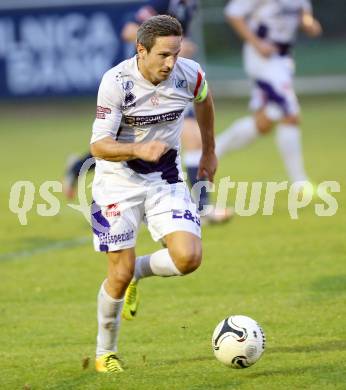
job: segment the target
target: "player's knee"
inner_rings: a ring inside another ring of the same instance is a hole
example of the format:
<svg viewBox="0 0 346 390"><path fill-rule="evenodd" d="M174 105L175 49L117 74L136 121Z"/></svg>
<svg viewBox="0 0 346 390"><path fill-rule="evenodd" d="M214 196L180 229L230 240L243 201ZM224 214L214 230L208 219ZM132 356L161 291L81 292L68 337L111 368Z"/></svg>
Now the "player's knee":
<svg viewBox="0 0 346 390"><path fill-rule="evenodd" d="M256 126L259 133L264 134L265 134L271 131L274 125L274 122L269 118L265 115L263 111L256 113L255 118L256 122Z"/></svg>
<svg viewBox="0 0 346 390"><path fill-rule="evenodd" d="M299 125L300 121L300 120L299 116L295 115L290 115L292 116L286 116L282 119L282 123L286 124L295 125Z"/></svg>
<svg viewBox="0 0 346 390"><path fill-rule="evenodd" d="M127 286L130 282L133 276L133 270L127 269L120 269L118 270L112 274L113 279L116 280L119 284Z"/></svg>
<svg viewBox="0 0 346 390"><path fill-rule="evenodd" d="M108 285L109 291L113 297L120 297L124 296L125 293L127 288L133 277L133 271L129 270L119 270L112 272L110 271L108 274Z"/></svg>
<svg viewBox="0 0 346 390"><path fill-rule="evenodd" d="M174 256L173 259L179 271L183 274L188 274L193 272L200 266L202 258L202 252L200 247L196 246L194 247L186 248L182 248L177 251Z"/></svg>
<svg viewBox="0 0 346 390"><path fill-rule="evenodd" d="M127 287L131 280L133 276L134 270L134 262L128 261L119 254L112 253L114 254L109 254L108 282L109 288L118 296L123 295L125 292Z"/></svg>

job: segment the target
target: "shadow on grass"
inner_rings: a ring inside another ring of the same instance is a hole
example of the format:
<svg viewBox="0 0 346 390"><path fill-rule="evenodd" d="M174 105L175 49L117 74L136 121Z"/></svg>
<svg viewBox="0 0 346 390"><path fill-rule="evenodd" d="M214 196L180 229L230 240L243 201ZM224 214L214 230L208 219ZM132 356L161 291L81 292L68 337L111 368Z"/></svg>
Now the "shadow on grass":
<svg viewBox="0 0 346 390"><path fill-rule="evenodd" d="M346 275L344 274L340 274L342 275L337 275L319 278L313 282L311 287L313 291L324 293L338 293L344 291L346 291Z"/></svg>
<svg viewBox="0 0 346 390"><path fill-rule="evenodd" d="M334 372L342 368L339 368L334 365L318 365L314 366L308 365L310 366L304 366L296 367L298 366L288 368L276 369L272 369L264 370L253 372L246 371L244 377L253 379L263 377L288 376L293 376L311 374L316 375L316 379L323 373L329 373ZM339 380L336 377L334 382L340 382L344 379L340 377Z"/></svg>
<svg viewBox="0 0 346 390"><path fill-rule="evenodd" d="M211 361L215 360L215 358L212 354L209 356L200 356L188 358L185 358L185 359L182 357L178 359L173 359L161 360L160 364L164 365L168 365L171 366L175 364L179 364L184 363L182 364L189 363L193 363L207 361Z"/></svg>
<svg viewBox="0 0 346 390"><path fill-rule="evenodd" d="M15 260L22 258L28 258L34 255L52 251L57 250L72 248L83 245L86 245L89 241L88 237L79 237L71 239L62 240L58 240L41 237L33 237L24 239L21 243L21 248L16 251L12 252L4 253L0 253L0 261L4 261Z"/></svg>
<svg viewBox="0 0 346 390"><path fill-rule="evenodd" d="M306 345L288 346L267 348L265 352L266 354L277 353L298 353L321 352L327 352L346 351L346 340L335 340L327 342L316 344ZM160 365L169 365L169 366L177 364L196 363L206 361L214 361L215 357L211 354L207 356L199 356L187 358L181 357L178 359L166 359L160 361Z"/></svg>
<svg viewBox="0 0 346 390"><path fill-rule="evenodd" d="M246 370L233 370L225 367L225 376L219 377L218 381L199 383L201 381L205 381L205 378L196 379L195 383L187 388L190 390L234 389L249 380L255 380L258 378L269 378L271 382L279 379L277 377L293 377L310 374L314 377L319 378L322 373L328 373L328 382L335 384L343 383L344 378L340 375L331 377L331 373L337 374L342 371L341 366L329 365L311 365L272 369L271 368L253 371L250 368ZM88 370L82 371L72 377L59 380L47 387L50 389L82 389L86 388L103 389L116 389L119 384L119 377L116 375L105 375L96 373L91 366ZM150 383L151 379L148 377L140 379L131 377L127 377L127 373L132 374L130 368L121 374L120 382L123 383L130 380L128 389L135 389L138 385L147 388L158 389L157 382L158 378L152 377L152 388ZM206 361L207 360L214 360L214 357L205 357L200 357L185 359L163 361L161 365L171 365L177 362L182 363ZM176 390L175 380L173 380L172 385ZM162 386L162 390L169 389L169 387ZM241 375L234 376L234 372ZM184 371L179 373L184 376ZM154 365L148 367L154 369Z"/></svg>
<svg viewBox="0 0 346 390"><path fill-rule="evenodd" d="M298 353L319 352L323 352L346 351L346 340L335 340L331 341L322 343L307 345L288 346L269 348L267 349L266 353Z"/></svg>

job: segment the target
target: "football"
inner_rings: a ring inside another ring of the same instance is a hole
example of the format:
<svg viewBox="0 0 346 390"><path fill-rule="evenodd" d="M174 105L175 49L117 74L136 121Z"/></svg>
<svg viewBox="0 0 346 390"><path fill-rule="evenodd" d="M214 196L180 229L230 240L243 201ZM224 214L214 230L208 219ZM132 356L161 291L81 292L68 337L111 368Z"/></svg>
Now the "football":
<svg viewBox="0 0 346 390"><path fill-rule="evenodd" d="M212 345L214 353L217 359L224 364L233 368L246 368L254 364L261 356L265 347L265 335L261 327L256 321L249 317L241 315L234 315L225 319L218 324L213 332L212 341Z"/></svg>

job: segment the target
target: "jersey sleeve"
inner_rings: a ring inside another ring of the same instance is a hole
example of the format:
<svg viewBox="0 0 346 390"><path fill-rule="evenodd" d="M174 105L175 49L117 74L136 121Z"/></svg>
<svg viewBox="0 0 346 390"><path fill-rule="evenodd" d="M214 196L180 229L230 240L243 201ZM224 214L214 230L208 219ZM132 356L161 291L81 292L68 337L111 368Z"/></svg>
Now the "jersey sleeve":
<svg viewBox="0 0 346 390"><path fill-rule="evenodd" d="M113 76L108 71L103 77L99 88L97 102L96 117L93 124L92 135L90 143L94 143L108 136L115 138L121 122L122 114L121 110L122 98L122 93L120 87Z"/></svg>
<svg viewBox="0 0 346 390"><path fill-rule="evenodd" d="M258 0L230 0L226 5L224 9L224 12L225 16L230 17L246 17L255 9L256 5L258 2Z"/></svg>
<svg viewBox="0 0 346 390"><path fill-rule="evenodd" d="M192 60L184 58L181 58L182 64L184 69L185 77L187 78L188 86L189 91L192 96L192 100L198 103L204 101L207 96L208 92L208 85L206 79L205 73L202 69L200 65L196 62Z"/></svg>

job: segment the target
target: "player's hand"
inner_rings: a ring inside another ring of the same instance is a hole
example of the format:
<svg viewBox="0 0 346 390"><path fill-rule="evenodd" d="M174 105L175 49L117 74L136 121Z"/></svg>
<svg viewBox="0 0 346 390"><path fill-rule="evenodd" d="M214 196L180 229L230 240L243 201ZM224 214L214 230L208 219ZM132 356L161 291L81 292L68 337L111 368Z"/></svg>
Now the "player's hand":
<svg viewBox="0 0 346 390"><path fill-rule="evenodd" d="M277 47L273 44L269 42L267 42L261 39L259 39L255 41L254 46L257 51L263 56L266 57L270 57L275 54L277 53Z"/></svg>
<svg viewBox="0 0 346 390"><path fill-rule="evenodd" d="M163 155L168 151L169 147L165 142L158 141L154 140L155 141L150 141L148 142L135 144L135 154L136 158L139 158L145 161L152 162L158 162L158 161L162 155Z"/></svg>
<svg viewBox="0 0 346 390"><path fill-rule="evenodd" d="M203 154L205 153L203 153L201 158L197 175L197 178L200 179L206 178L211 182L213 182L217 167L218 163L215 153Z"/></svg>
<svg viewBox="0 0 346 390"><path fill-rule="evenodd" d="M312 17L309 18L309 15L305 15L307 16L303 17L303 28L305 33L310 37L314 38L320 36L322 33L322 29L321 24L317 20Z"/></svg>

